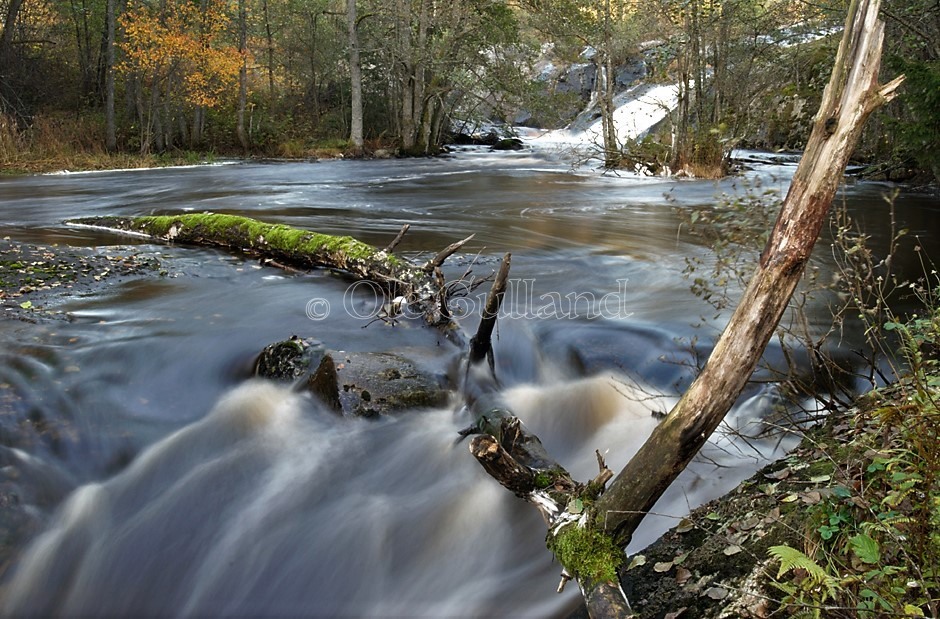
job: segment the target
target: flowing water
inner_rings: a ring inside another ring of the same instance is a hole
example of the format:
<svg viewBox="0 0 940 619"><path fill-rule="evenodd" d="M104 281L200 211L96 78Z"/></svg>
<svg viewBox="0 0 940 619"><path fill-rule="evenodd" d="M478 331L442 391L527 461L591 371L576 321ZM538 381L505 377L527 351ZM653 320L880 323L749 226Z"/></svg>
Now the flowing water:
<svg viewBox="0 0 940 619"><path fill-rule="evenodd" d="M627 461L683 386L724 319L692 294L682 273L686 257L710 255L682 229L680 211L713 207L719 194L738 191L742 181L680 181L578 172L546 152L497 153L469 149L447 159L248 164L0 179L4 234L18 241L148 253L160 259L163 275L109 282L93 293L68 299L58 307L70 319L37 324L0 319L0 471L4 501L17 501L22 527L4 526L7 547L17 549L0 593L4 616L351 616L406 617L563 616L579 601L575 592L553 593L560 570L544 547L544 526L534 510L489 479L456 436L470 421L455 409L416 411L381 420L339 419L282 387L245 380L246 368L264 345L298 334L347 351L402 351L430 370L446 373L458 354L433 331L413 324L369 324L376 301L367 291L328 271L293 275L218 251L160 245L62 225L70 217L212 210L352 236L384 247L405 222L413 226L399 249L408 256L431 252L471 233L477 235L447 270L448 277L488 275L504 251L513 251L512 281L496 345L497 368L510 404L561 462L583 479L593 475L597 448L615 469ZM761 422L781 399L772 386L752 387L730 416L729 425L756 438L717 437L661 502L638 534L633 550L643 547L691 507L722 494L793 441L761 436ZM882 245L888 228L887 185L851 183L842 194L850 209ZM936 197L903 192L897 199L897 218L928 246L937 233ZM744 176L784 192L793 164L768 161ZM461 323L471 332L476 318L469 311ZM826 269L825 240L815 263ZM860 342L844 339L846 355Z"/></svg>

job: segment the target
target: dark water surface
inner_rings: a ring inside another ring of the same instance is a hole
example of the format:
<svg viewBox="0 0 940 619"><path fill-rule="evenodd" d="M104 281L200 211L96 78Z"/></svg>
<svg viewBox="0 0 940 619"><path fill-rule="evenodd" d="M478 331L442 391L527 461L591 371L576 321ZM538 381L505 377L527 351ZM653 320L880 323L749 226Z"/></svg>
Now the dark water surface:
<svg viewBox="0 0 940 619"><path fill-rule="evenodd" d="M544 528L535 512L486 477L454 434L468 422L450 410L419 412L381 421L339 420L279 388L243 382L245 368L263 346L294 334L318 339L334 350L405 352L442 372L456 354L435 333L412 324L364 326L375 305L373 294L330 272L293 275L218 251L158 245L62 224L69 217L210 211L237 214L387 244L405 222L413 227L398 250L407 255L431 252L470 234L477 235L447 272L459 276L476 256L474 276L488 275L503 252L513 251L512 281L496 355L511 403L561 460L583 478L593 474L594 449L607 450L610 464L622 465L652 428L651 408L665 409L689 376L691 337L705 351L723 319L689 291L684 258L710 254L684 232L678 211L713 207L718 197L750 183L784 191L793 165L761 165L735 181L681 181L578 173L547 154L470 151L445 159L232 164L209 167L0 178L3 235L18 241L96 247L122 244L160 258L167 275L113 283L90 295L70 299L60 307L71 319L40 325L0 319L0 460L6 480L46 530L7 574L1 595L6 614L93 616L558 616L578 598L553 594L559 569L543 546ZM776 451L778 441L718 439L656 510L675 514L724 492ZM850 183L841 196L876 244L885 244L890 222L884 185ZM930 252L937 236L939 200L929 195L902 192L896 199L897 220ZM777 395L767 387L751 390L728 422L753 433ZM663 395L648 401L624 383L623 371ZM637 537L640 547L675 521L661 517ZM897 267L916 274L922 266L910 251ZM824 239L814 262L825 271L831 263ZM324 313L308 318L312 300ZM846 355L859 342L845 338Z"/></svg>

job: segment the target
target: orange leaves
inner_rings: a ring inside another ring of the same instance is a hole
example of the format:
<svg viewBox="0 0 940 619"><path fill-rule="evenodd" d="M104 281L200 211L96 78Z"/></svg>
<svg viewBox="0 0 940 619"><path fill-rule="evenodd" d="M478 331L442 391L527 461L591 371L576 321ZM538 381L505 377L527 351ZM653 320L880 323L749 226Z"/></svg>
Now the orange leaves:
<svg viewBox="0 0 940 619"><path fill-rule="evenodd" d="M206 0L199 4L182 0L167 0L162 9L141 4L128 10L120 19L124 35L120 47L125 58L118 66L119 71L135 74L151 88L160 88L168 98L176 98L195 106L217 107L223 104L227 94L234 90L243 58L236 46L225 40L234 16L230 3L223 0Z"/></svg>

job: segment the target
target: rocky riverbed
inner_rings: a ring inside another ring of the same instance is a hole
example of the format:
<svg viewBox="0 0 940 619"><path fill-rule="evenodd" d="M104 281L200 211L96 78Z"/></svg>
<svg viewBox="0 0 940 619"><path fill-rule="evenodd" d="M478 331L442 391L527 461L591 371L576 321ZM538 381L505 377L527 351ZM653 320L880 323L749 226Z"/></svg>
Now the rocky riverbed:
<svg viewBox="0 0 940 619"><path fill-rule="evenodd" d="M93 248L71 247L56 245L40 245L16 242L7 237L0 240L0 308L3 318L31 321L67 319L67 315L56 309L62 301L79 296L93 294L99 287L109 285L112 281L161 274L158 258L138 252L136 248L124 246L110 246Z"/></svg>

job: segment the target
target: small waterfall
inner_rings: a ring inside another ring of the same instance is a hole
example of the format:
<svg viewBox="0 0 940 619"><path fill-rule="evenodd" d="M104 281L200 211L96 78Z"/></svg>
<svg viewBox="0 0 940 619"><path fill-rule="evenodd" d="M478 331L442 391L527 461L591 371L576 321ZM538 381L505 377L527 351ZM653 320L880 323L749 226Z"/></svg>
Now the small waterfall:
<svg viewBox="0 0 940 619"><path fill-rule="evenodd" d="M456 429L467 424L450 410L417 411L376 421L338 418L307 398L266 382L251 381L230 391L207 416L146 449L121 473L106 481L80 487L63 503L50 529L33 542L2 592L4 617L258 616L562 616L577 603L577 593L554 594L559 568L544 547L544 526L535 510L490 480L457 439ZM656 423L650 411L667 403L612 374L542 385L520 385L507 391L507 401L578 476L593 474L595 448L607 450L610 463L619 467L639 446ZM689 506L712 498L715 488L691 489L686 485L670 500L681 516ZM654 522L637 538L650 542L671 520Z"/></svg>
<svg viewBox="0 0 940 619"><path fill-rule="evenodd" d="M634 86L616 96L614 100L615 108L613 115L619 144L623 144L630 140L642 138L657 124L666 118L677 106L678 88L676 84L661 84L643 83ZM541 132L524 129L527 142L539 148L572 149L597 147L603 144L603 139L601 119L591 116L588 121L577 121L564 129Z"/></svg>

